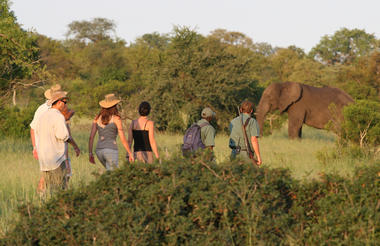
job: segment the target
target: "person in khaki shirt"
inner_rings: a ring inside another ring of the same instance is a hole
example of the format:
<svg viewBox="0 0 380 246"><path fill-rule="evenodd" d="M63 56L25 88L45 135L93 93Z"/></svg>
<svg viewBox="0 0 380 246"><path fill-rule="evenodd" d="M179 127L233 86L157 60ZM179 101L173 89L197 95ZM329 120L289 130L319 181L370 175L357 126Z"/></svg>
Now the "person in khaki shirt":
<svg viewBox="0 0 380 246"><path fill-rule="evenodd" d="M213 149L215 146L215 128L209 123L215 118L216 114L211 108L207 107L202 110L201 115L202 119L200 119L197 123L201 128L201 140L205 147L204 153L207 157L208 160L215 160Z"/></svg>
<svg viewBox="0 0 380 246"><path fill-rule="evenodd" d="M231 155L231 159L240 158L246 160L250 160L248 152L247 147L250 147L254 152L257 158L257 165L261 165L262 161L259 146L258 139L260 135L259 132L259 127L257 122L254 118L250 117L253 112L253 103L249 101L244 101L239 108L241 115L235 118L231 121L229 126L230 134L229 146L232 150ZM247 119L249 119L246 129L247 136L250 146L246 146L242 124L246 123Z"/></svg>
<svg viewBox="0 0 380 246"><path fill-rule="evenodd" d="M41 115L37 123L35 131L38 136L37 141L37 153L41 171L44 178L46 187L45 194L47 190L51 192L60 189L66 188L66 173L71 171L69 165L67 158L67 142L70 142L70 136L65 119L62 113L66 107L67 99L67 92L61 91L57 91L52 94L52 96L49 103L52 107Z"/></svg>
<svg viewBox="0 0 380 246"><path fill-rule="evenodd" d="M206 107L202 110L201 117L203 118L196 123L200 126L201 126L201 139L206 148L208 148L212 151L215 145L215 130L213 126L210 123L215 116L215 112L213 112L211 108Z"/></svg>

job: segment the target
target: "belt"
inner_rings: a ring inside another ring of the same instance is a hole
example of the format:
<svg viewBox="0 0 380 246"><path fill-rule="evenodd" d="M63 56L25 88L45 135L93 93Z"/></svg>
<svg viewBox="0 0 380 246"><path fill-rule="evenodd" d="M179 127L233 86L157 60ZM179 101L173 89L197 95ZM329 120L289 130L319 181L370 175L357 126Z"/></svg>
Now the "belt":
<svg viewBox="0 0 380 246"><path fill-rule="evenodd" d="M234 150L234 149L238 149L240 151L247 151L249 150L238 147L234 146L230 146L230 148Z"/></svg>

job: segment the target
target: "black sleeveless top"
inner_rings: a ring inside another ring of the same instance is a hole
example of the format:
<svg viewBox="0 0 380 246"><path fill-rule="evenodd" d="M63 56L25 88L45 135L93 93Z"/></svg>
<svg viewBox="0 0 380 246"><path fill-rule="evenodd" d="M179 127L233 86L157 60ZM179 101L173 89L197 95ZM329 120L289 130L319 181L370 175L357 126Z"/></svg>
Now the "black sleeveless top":
<svg viewBox="0 0 380 246"><path fill-rule="evenodd" d="M152 150L149 139L149 131L145 129L148 120L147 120L144 126L143 130L135 130L134 127L134 120L132 123L132 131L134 142L134 152L141 151L152 151Z"/></svg>

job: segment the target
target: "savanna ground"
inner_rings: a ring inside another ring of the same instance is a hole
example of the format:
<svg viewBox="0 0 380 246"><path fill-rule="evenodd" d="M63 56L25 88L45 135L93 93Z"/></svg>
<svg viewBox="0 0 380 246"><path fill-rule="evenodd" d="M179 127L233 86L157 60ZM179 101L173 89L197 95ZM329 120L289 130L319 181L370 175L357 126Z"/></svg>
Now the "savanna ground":
<svg viewBox="0 0 380 246"><path fill-rule="evenodd" d="M283 127L272 135L260 139L260 147L264 165L271 168L282 167L289 168L293 177L297 179L306 181L319 178L322 173L337 174L344 176L352 175L355 167L369 164L362 159L355 159L349 156L323 161L323 158L317 158L335 147L335 137L332 133L307 127L304 128L302 141L287 139L287 128ZM39 177L39 169L38 162L32 158L30 139L1 139L0 144L1 167L0 174L0 238L10 229L10 222L17 219L17 207L24 202L31 202L38 205L40 200L36 192L36 188ZM72 133L82 152L79 157L75 157L71 147L70 147L73 175L69 184L74 187L88 183L96 178L96 173L101 173L104 169L98 161L96 165L88 163L88 140L91 122L84 119L72 122ZM177 134L156 133L161 159L167 159L174 155L179 154L183 135ZM228 145L228 135L218 134L216 138L215 154L217 163L228 160L230 152ZM120 164L124 166L125 154L124 149L119 146Z"/></svg>

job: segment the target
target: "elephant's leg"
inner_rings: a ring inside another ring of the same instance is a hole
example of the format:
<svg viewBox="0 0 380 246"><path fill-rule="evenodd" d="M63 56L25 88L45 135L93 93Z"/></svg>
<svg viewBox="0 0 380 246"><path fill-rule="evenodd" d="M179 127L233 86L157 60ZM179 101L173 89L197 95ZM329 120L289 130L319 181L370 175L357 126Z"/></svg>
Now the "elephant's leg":
<svg viewBox="0 0 380 246"><path fill-rule="evenodd" d="M289 109L288 114L288 134L289 138L293 139L302 137L302 128L304 121L305 117L305 113L300 111L296 110Z"/></svg>

